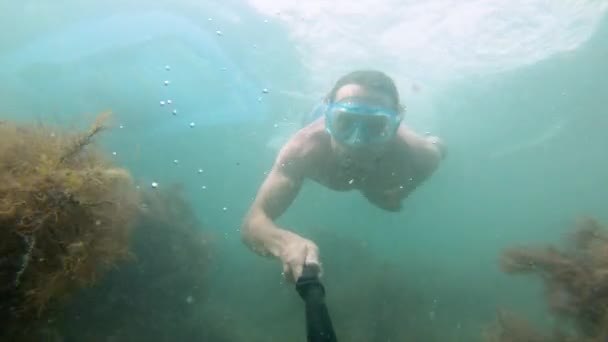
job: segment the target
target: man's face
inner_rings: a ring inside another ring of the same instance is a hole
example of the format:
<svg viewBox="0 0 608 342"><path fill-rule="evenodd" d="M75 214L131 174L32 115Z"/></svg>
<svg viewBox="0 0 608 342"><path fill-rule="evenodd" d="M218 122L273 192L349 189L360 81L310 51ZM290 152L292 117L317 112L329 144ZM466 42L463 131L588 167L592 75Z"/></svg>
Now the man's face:
<svg viewBox="0 0 608 342"><path fill-rule="evenodd" d="M393 112L400 117L400 113L394 109L394 103L390 96L380 92L374 91L370 91L359 85L355 84L349 84L340 88L336 93L333 103L338 103L342 101L351 101L363 104L367 107L374 108L385 108ZM349 144L339 140L332 136L332 144L338 152L347 154L354 159L361 159L363 160L380 156L386 149L390 142L390 139L381 143L365 144ZM383 127L383 122L378 120L385 120L386 118L382 116L372 116L364 117L363 115L361 124L364 125L365 132L372 133L377 130L377 127ZM358 132L354 132L350 138L355 139ZM339 125L341 121L337 121L335 125ZM347 121L348 125L353 123ZM348 118L343 121L352 119Z"/></svg>

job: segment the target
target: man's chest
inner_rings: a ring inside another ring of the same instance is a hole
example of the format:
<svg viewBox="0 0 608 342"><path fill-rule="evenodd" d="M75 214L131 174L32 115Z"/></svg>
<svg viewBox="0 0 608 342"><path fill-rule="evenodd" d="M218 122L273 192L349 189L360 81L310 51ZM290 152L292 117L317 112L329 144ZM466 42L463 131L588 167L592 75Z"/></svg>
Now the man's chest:
<svg viewBox="0 0 608 342"><path fill-rule="evenodd" d="M340 191L355 190L359 190L369 193L405 188L415 183L416 174L415 166L411 161L401 160L392 161L394 162L382 164L372 168L368 167L363 167L356 164L342 165L335 163L327 168L321 177L317 180L332 189Z"/></svg>

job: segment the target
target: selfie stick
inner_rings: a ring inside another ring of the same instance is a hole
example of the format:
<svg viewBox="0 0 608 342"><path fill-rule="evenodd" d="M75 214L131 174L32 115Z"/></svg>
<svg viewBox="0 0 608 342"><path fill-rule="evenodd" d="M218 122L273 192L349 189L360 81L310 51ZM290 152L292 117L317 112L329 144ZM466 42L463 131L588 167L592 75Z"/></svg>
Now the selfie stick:
<svg viewBox="0 0 608 342"><path fill-rule="evenodd" d="M319 279L316 267L306 265L303 269L303 273L296 283L296 289L302 299L304 300L306 308L306 322L307 338L308 342L335 342L337 341L327 307L325 303L325 289Z"/></svg>

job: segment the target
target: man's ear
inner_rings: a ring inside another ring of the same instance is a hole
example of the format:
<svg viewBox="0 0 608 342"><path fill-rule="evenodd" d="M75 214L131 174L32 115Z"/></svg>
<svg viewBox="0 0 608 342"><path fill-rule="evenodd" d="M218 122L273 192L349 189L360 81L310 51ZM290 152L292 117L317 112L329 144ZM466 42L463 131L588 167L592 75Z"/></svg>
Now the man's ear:
<svg viewBox="0 0 608 342"><path fill-rule="evenodd" d="M400 104L399 106L398 104L398 116L400 123L404 119L406 111L406 107L405 106Z"/></svg>

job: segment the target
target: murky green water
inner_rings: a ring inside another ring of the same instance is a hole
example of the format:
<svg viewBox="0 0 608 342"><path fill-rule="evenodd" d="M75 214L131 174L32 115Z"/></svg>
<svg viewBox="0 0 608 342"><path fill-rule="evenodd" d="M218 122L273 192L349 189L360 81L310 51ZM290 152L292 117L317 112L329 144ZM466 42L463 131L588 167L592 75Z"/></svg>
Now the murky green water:
<svg viewBox="0 0 608 342"><path fill-rule="evenodd" d="M0 118L27 122L48 121L72 127L88 125L95 114L111 108L117 125L100 140L105 149L133 173L139 186L183 184L185 196L213 242L215 260L209 271L209 296L192 302L186 289L180 297L192 308L191 320L226 332L225 341L305 341L303 305L292 287L282 282L279 263L255 256L240 241L239 225L281 144L299 128L302 118L342 73L361 67L380 68L395 78L408 109L406 125L441 136L448 144L449 156L434 176L405 202L403 213L389 214L371 206L357 193L333 193L310 181L280 223L317 242L321 250L328 303L340 341L478 341L484 326L493 322L498 308L512 309L543 324L552 320L546 313L540 285L535 279L504 275L499 268L500 251L511 245L557 242L580 214L607 220L608 171L605 98L608 93L608 25L605 1L521 2L500 1L404 3L394 1L346 3L325 1L275 4L264 1L197 2L183 0L170 2L108 1L92 4L69 1L52 2L28 1L0 4ZM206 340L195 331L184 331L168 317L161 328L176 340ZM123 340L111 324L100 340ZM69 336L76 336L83 327L72 327Z"/></svg>

